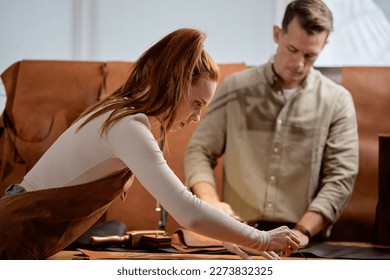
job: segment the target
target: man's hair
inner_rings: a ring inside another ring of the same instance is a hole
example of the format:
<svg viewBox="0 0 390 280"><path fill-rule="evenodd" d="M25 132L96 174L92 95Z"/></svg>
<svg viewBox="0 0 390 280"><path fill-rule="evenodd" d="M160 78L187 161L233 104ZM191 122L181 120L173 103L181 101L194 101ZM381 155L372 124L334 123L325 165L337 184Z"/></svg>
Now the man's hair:
<svg viewBox="0 0 390 280"><path fill-rule="evenodd" d="M326 5L322 0L295 0L288 4L284 16L282 23L282 29L284 33L287 33L288 26L292 20L296 17L301 27L309 34L315 34L323 32L331 33L333 30L333 17L332 13Z"/></svg>

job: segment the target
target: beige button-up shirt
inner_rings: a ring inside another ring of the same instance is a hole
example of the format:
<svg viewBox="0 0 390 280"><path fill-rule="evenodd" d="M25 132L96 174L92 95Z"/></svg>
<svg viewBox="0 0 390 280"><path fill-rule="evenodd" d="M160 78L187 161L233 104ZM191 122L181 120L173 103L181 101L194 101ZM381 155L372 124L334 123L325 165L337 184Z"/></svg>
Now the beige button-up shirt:
<svg viewBox="0 0 390 280"><path fill-rule="evenodd" d="M224 155L224 176L223 199L230 204L237 213L246 220L260 220L296 223L306 211L311 210L322 214L333 223L337 220L350 198L358 169L358 141L356 115L352 98L348 91L322 75L319 71L312 69L298 91L289 99L284 98L280 82L272 69L272 62L265 65L245 70L226 78L219 88L205 116L194 133L185 156L185 168L187 185L192 187L196 182L207 181L215 186L215 182L213 169L219 157Z"/></svg>

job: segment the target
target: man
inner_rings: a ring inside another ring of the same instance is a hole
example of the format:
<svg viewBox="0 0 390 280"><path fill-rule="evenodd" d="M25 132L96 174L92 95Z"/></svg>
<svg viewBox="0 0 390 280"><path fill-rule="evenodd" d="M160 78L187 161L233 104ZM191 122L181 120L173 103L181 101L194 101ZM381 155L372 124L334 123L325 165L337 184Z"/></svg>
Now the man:
<svg viewBox="0 0 390 280"><path fill-rule="evenodd" d="M333 19L331 11L321 0L295 0L287 6L281 29L275 25L273 32L274 40L278 46L275 55L267 64L239 72L225 79L209 107L208 112L194 133L188 147L185 158L185 168L187 184L198 197L220 209L230 215L254 224L261 229L275 228L280 225L288 225L299 237L301 246L306 246L311 238L319 233L323 236L329 236L331 227L337 220L349 201L358 169L358 142L356 116L352 97L346 89L334 83L313 68L313 64L326 44L329 34L333 28ZM224 154L224 170L223 203L217 195L213 170L218 158Z"/></svg>

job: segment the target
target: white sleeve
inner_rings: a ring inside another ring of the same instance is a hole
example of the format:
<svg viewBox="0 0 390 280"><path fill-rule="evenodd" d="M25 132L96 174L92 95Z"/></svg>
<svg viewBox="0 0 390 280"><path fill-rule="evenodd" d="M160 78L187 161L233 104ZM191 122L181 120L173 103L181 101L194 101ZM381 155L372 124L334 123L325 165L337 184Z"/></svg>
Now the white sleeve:
<svg viewBox="0 0 390 280"><path fill-rule="evenodd" d="M268 233L258 230L239 222L199 199L190 192L168 166L158 146L158 144L145 121L145 117L140 116L122 120L109 129L107 136L107 142L116 157L122 160L129 168L145 188L171 215L180 225L200 234L216 239L229 242L259 250L266 250L269 245L269 237Z"/></svg>

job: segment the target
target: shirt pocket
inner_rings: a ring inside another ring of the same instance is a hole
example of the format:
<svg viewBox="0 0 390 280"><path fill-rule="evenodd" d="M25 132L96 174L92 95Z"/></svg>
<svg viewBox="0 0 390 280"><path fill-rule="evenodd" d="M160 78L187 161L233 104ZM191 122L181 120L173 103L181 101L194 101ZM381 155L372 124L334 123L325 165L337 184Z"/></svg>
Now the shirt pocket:
<svg viewBox="0 0 390 280"><path fill-rule="evenodd" d="M309 128L297 126L291 126L286 128L284 138L283 140L285 157L287 158L288 162L293 163L307 165L317 164L321 163L325 145L326 141L326 129L321 127L317 128Z"/></svg>

